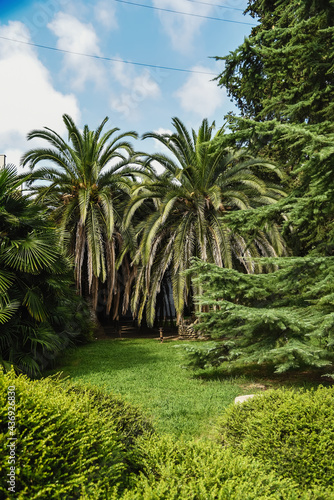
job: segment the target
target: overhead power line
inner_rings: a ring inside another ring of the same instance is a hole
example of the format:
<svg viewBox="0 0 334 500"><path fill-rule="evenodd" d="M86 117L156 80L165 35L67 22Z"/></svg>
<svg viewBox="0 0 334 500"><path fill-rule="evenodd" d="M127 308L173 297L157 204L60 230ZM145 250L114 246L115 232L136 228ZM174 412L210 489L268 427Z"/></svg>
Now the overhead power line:
<svg viewBox="0 0 334 500"><path fill-rule="evenodd" d="M244 9L233 7L229 7L231 6L217 4L213 3L205 2L197 0L185 0L192 3L193 3L205 5L219 7L219 8L223 8L231 10L243 12L244 10Z"/></svg>
<svg viewBox="0 0 334 500"><path fill-rule="evenodd" d="M150 5L146 5L125 0L115 0L116 2L145 8L150 9L166 12L184 15L199 18L218 21L231 23L244 25L255 26L255 24L253 23L242 22L242 21L229 20L217 17L206 16L193 13L188 13L180 11L178 11L170 9L161 8Z"/></svg>
<svg viewBox="0 0 334 500"><path fill-rule="evenodd" d="M129 61L121 59L101 56L91 54L81 53L63 49L48 46L34 43L26 41L14 39L2 36L0 36L0 39L31 46L63 53L70 54L92 58L106 61L115 62L121 62L121 63L139 66L172 71L191 73L208 75L213 76L217 76L217 73L213 73L204 71L197 70L193 70L182 68L178 68L152 64L137 62Z"/></svg>

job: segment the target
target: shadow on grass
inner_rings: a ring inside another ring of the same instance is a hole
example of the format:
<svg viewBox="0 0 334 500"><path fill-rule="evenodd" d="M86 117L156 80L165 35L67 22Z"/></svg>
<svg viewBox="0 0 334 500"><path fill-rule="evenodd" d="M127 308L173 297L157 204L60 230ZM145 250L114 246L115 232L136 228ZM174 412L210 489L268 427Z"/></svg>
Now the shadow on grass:
<svg viewBox="0 0 334 500"><path fill-rule="evenodd" d="M245 366L222 367L194 370L193 378L205 381L211 381L218 380L225 381L228 379L236 379L240 378L244 380L245 384L255 382L261 384L267 388L279 386L292 387L315 388L320 385L329 386L334 385L334 380L324 374L328 373L328 369L309 369L302 371L291 371L287 373L275 373L274 365L266 365L250 364Z"/></svg>
<svg viewBox="0 0 334 500"><path fill-rule="evenodd" d="M130 364L133 368L155 362L158 354L152 353L152 349L139 340L130 339L114 340L101 340L88 344L77 349L72 349L67 352L61 360L57 360L54 366L43 375L45 376L61 370L65 367L64 376L71 375L74 371L76 375L87 374L107 370L109 366L113 371L116 370L128 369Z"/></svg>

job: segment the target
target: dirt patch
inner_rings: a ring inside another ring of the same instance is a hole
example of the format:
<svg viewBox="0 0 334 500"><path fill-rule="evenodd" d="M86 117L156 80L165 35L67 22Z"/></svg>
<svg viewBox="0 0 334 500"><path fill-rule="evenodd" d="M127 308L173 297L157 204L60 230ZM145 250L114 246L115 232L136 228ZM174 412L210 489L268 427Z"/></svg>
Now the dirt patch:
<svg viewBox="0 0 334 500"><path fill-rule="evenodd" d="M149 328L145 327L139 327L131 323L118 323L120 324L103 326L96 332L95 337L97 340L118 339L131 339L135 338L150 339L155 339L160 341L160 327ZM176 327L163 327L162 332L163 337L163 341L178 339L178 332Z"/></svg>

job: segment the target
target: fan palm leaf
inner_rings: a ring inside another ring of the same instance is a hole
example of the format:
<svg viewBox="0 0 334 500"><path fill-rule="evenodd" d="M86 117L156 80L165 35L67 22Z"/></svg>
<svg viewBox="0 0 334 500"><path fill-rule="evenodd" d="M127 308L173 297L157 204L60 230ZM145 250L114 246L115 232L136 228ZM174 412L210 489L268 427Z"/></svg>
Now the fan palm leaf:
<svg viewBox="0 0 334 500"><path fill-rule="evenodd" d="M0 342L0 361L5 369L10 369L12 365L18 370L27 372L31 376L36 375L46 364L71 343L71 338L81 332L83 328L74 317L75 309L79 297L75 293L69 260L60 253L59 244L59 231L47 221L44 210L36 204L32 204L27 197L22 194L22 182L27 181L29 176L17 176L15 167L7 166L0 171ZM85 307L81 300L80 306L84 312ZM90 329L89 323L85 321L85 328Z"/></svg>

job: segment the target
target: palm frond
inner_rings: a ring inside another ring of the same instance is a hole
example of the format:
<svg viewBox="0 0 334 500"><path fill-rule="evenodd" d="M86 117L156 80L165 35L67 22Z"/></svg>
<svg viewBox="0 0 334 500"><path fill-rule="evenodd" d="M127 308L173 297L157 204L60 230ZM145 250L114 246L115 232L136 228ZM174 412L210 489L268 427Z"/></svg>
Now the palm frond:
<svg viewBox="0 0 334 500"><path fill-rule="evenodd" d="M42 237L40 237L35 233L29 233L25 239L12 240L7 248L3 251L2 258L5 264L14 270L19 271L37 272L38 271L53 264L56 260L58 256L57 251L50 246L50 241Z"/></svg>
<svg viewBox="0 0 334 500"><path fill-rule="evenodd" d="M20 305L21 304L17 301L10 301L9 303L5 304L0 300L0 324L4 324L8 322L14 315L17 311Z"/></svg>

